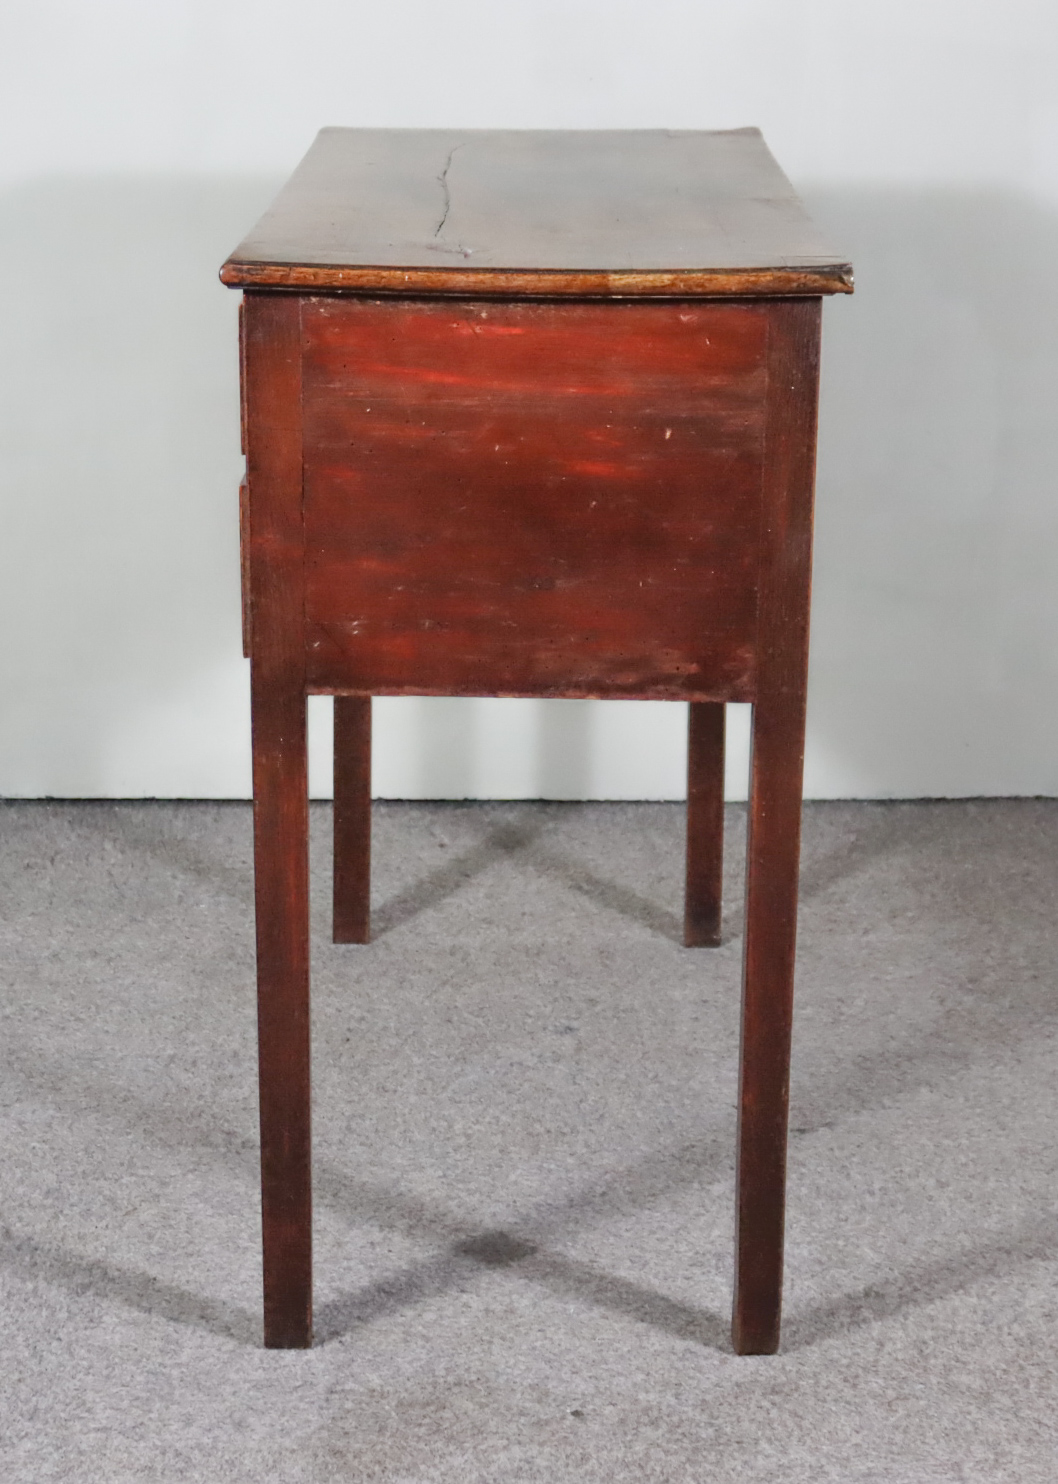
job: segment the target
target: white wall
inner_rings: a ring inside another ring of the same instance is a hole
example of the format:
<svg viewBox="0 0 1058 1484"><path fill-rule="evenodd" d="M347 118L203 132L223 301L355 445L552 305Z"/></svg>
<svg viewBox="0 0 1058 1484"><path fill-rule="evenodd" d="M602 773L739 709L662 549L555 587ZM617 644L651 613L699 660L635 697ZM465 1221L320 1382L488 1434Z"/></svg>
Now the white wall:
<svg viewBox="0 0 1058 1484"><path fill-rule="evenodd" d="M725 127L757 122L833 241L856 260L858 295L827 305L807 791L816 797L1058 793L1058 52L1058 9L1051 0L890 0L882 7L813 0L498 0L276 3L270 0L41 0L6 8L0 22L0 760L2 794L240 796L248 790L247 675L239 650L235 491L238 475L233 295L218 286L215 270L322 124ZM409 701L377 702L377 790L386 795L676 797L682 790L684 708L659 704ZM326 791L325 701L313 715L316 788ZM745 713L732 716L732 790L745 772Z"/></svg>

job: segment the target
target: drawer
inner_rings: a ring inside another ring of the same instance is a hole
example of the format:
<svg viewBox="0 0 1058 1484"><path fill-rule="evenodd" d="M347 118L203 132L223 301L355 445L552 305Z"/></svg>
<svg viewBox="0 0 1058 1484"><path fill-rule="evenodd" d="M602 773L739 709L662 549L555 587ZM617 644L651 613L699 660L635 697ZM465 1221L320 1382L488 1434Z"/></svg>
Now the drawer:
<svg viewBox="0 0 1058 1484"><path fill-rule="evenodd" d="M747 699L752 695L758 588L768 311L766 304L702 302L607 303L390 301L319 297L302 301L306 634L309 688L387 694L484 694Z"/></svg>

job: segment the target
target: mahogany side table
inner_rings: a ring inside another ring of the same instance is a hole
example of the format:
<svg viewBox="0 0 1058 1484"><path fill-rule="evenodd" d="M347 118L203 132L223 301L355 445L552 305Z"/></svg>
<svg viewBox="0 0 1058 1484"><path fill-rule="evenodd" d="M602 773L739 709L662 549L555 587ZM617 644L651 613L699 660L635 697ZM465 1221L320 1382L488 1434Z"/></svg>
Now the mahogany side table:
<svg viewBox="0 0 1058 1484"><path fill-rule="evenodd" d="M411 694L647 698L690 702L685 939L689 946L719 942L725 702L753 703L738 1148L734 1349L772 1353L779 1341L789 1063L801 801L821 296L852 290L851 268L822 245L758 132L536 132L325 129L261 223L222 266L222 282L245 290L241 323L243 445L248 467L241 498L245 644L251 660L266 1346L310 1346L312 1330L306 694L335 695L335 940L368 941L371 696Z"/></svg>

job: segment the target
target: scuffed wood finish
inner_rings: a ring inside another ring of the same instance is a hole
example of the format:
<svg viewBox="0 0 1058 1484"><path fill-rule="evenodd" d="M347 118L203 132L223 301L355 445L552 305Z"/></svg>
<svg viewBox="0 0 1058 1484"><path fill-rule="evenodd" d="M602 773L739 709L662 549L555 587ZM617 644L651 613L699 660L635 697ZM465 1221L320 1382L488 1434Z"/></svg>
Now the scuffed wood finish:
<svg viewBox="0 0 1058 1484"><path fill-rule="evenodd" d="M754 703L739 1106L734 1349L769 1354L779 1345L789 1076L806 683L813 472L821 294L851 291L851 269L821 244L758 133L325 130L271 211L222 269L223 281L246 288L242 326L244 632L252 680L266 1344L308 1346L312 1329L306 692L336 692L334 939L346 943L369 939L371 703L372 694L588 696L676 699L690 704L685 942L718 943L722 894L724 702Z"/></svg>
<svg viewBox="0 0 1058 1484"><path fill-rule="evenodd" d="M818 301L777 303L771 311L757 695L754 707L749 817L737 1181L736 1254L733 1341L737 1353L772 1354L779 1345L782 1285L786 1154L804 742L820 316Z"/></svg>
<svg viewBox="0 0 1058 1484"><path fill-rule="evenodd" d="M337 943L366 944L370 939L371 782L371 698L337 694L334 701L333 916L333 940Z"/></svg>
<svg viewBox="0 0 1058 1484"><path fill-rule="evenodd" d="M851 267L823 243L756 128L725 131L485 131L324 129L266 216L226 262L220 276L228 285L307 292L338 291L378 294L525 297L665 297L813 295L852 291Z"/></svg>
<svg viewBox="0 0 1058 1484"><path fill-rule="evenodd" d="M624 298L745 298L853 292L847 270L823 266L812 270L788 268L721 270L687 270L679 272L558 271L501 269L413 269L396 271L384 268L241 263L225 268L221 280L230 286L316 294L340 291L372 295L514 299L519 298L619 299Z"/></svg>
<svg viewBox="0 0 1058 1484"><path fill-rule="evenodd" d="M718 946L721 940L724 816L725 710L723 703L695 702L689 706L688 733L688 781L684 944L688 946Z"/></svg>
<svg viewBox="0 0 1058 1484"><path fill-rule="evenodd" d="M352 689L379 694L478 694L747 699L752 695L768 309L764 305L391 303L368 300L304 300L306 603L309 686L320 691Z"/></svg>
<svg viewBox="0 0 1058 1484"><path fill-rule="evenodd" d="M249 297L242 332L247 415L249 566L253 617L252 706L265 1344L270 1347L303 1347L311 1344L312 1307L307 783L303 568L300 302L294 298Z"/></svg>

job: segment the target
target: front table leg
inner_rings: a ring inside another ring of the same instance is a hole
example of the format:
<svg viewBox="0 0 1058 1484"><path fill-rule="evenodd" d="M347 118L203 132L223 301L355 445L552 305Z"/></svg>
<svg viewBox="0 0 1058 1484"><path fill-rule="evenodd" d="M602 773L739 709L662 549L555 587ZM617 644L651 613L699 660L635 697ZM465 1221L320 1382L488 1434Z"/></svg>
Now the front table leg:
<svg viewBox="0 0 1058 1484"><path fill-rule="evenodd" d="M748 839L738 1146L735 1292L732 1337L737 1353L768 1354L778 1348L781 1310L789 1076L805 728L812 506L819 346L820 300L785 300L770 309L767 419L757 693L754 705Z"/></svg>
<svg viewBox="0 0 1058 1484"><path fill-rule="evenodd" d="M252 683L255 863L265 1345L272 1348L309 1347L312 1339L312 1297L309 996L308 818L305 696L301 688L282 683L269 684L254 667Z"/></svg>
<svg viewBox="0 0 1058 1484"><path fill-rule="evenodd" d="M781 1311L788 1106L802 788L803 707L758 705L754 706L747 877L736 1204L736 1255L733 1343L737 1354L772 1354L778 1349Z"/></svg>

